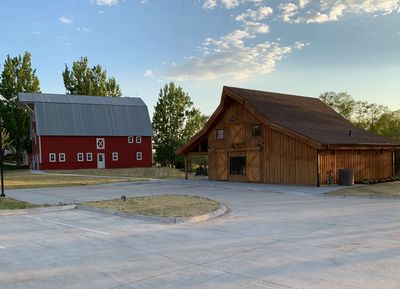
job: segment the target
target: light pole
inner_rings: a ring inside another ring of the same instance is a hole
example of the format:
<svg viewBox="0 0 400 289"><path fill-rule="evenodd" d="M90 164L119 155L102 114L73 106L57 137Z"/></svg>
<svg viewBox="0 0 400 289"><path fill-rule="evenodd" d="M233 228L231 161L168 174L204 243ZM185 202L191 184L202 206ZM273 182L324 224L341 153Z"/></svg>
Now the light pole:
<svg viewBox="0 0 400 289"><path fill-rule="evenodd" d="M4 192L4 178L3 169L4 157L3 140L2 141L3 133L3 125L2 118L0 118L0 169L1 187L1 192L0 197L6 197L5 193Z"/></svg>

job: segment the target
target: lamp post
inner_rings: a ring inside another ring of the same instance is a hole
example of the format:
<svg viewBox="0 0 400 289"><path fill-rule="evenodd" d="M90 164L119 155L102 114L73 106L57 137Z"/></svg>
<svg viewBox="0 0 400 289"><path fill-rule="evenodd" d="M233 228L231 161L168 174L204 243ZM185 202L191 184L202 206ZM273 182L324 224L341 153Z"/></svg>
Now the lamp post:
<svg viewBox="0 0 400 289"><path fill-rule="evenodd" d="M4 178L3 169L4 157L3 140L2 141L3 133L3 123L1 117L0 119L0 169L1 187L1 192L0 197L6 197L5 193L4 192Z"/></svg>

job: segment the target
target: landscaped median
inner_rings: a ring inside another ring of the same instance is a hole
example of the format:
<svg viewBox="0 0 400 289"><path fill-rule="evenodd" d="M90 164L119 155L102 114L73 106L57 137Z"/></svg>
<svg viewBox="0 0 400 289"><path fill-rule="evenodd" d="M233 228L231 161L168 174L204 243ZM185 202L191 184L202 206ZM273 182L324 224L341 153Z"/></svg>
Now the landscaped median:
<svg viewBox="0 0 400 289"><path fill-rule="evenodd" d="M380 183L370 185L366 185L354 187L350 187L342 189L335 191L329 192L330 195L351 196L359 196L382 197L400 197L400 181L394 181L396 182Z"/></svg>
<svg viewBox="0 0 400 289"><path fill-rule="evenodd" d="M81 204L78 208L85 209L93 209L94 211L108 213L123 216L147 219L152 219L168 223L189 222L193 222L202 221L222 215L226 213L227 209L218 202L204 197L181 195L155 195L151 196L125 198L101 201L87 202Z"/></svg>
<svg viewBox="0 0 400 289"><path fill-rule="evenodd" d="M39 207L38 205L35 205L27 202L21 201L11 198L5 197L1 197L0 200L0 210L8 210L27 209Z"/></svg>

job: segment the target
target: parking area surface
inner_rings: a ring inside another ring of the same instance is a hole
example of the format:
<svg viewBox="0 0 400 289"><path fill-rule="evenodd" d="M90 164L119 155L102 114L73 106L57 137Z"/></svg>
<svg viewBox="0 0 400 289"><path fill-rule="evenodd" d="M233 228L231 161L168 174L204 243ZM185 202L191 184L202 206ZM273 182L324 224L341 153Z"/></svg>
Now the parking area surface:
<svg viewBox="0 0 400 289"><path fill-rule="evenodd" d="M38 203L69 202L117 197L123 194L130 196L138 195L174 193L206 196L222 202L232 210L225 216L204 223L160 224L78 210L26 213L0 216L0 288L228 288L383 288L400 288L400 199L382 199L330 197L320 193L331 188L315 188L219 183L200 181L163 181L132 184L118 184L90 187L11 191L8 195Z"/></svg>

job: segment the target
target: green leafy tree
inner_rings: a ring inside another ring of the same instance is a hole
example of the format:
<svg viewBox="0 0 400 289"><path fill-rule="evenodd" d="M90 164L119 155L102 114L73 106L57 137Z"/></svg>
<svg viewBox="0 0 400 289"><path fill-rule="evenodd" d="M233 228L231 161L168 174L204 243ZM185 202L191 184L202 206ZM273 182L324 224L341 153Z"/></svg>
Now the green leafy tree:
<svg viewBox="0 0 400 289"><path fill-rule="evenodd" d="M381 131L380 125L382 125L382 122L378 122L381 117L389 112L388 107L381 105L364 101L357 101L354 107L354 112L353 123L358 127L378 133Z"/></svg>
<svg viewBox="0 0 400 289"><path fill-rule="evenodd" d="M23 56L11 57L8 55L5 61L0 80L0 94L7 100L1 102L0 108L4 123L4 127L8 131L10 140L15 150L17 166L21 166L24 150L30 150L30 121L26 112L21 109L17 102L17 95L21 92L40 92L40 85L38 77L36 75L36 70L32 68L30 53L26 52Z"/></svg>
<svg viewBox="0 0 400 289"><path fill-rule="evenodd" d="M348 93L344 92L334 93L336 92L326 92L321 94L319 98L329 106L333 108L333 109L344 117L349 120L351 120L351 118L355 109L355 106L356 102Z"/></svg>
<svg viewBox="0 0 400 289"><path fill-rule="evenodd" d="M101 66L97 65L91 68L88 65L88 58L83 56L80 60L73 62L71 71L66 64L65 69L62 74L64 82L64 85L68 94L83 95L106 96L121 96L122 94L121 90L114 77L107 78L106 70L103 70Z"/></svg>
<svg viewBox="0 0 400 289"><path fill-rule="evenodd" d="M4 155L4 151L7 150L11 149L11 141L9 135L9 134L5 128L2 128L1 132L2 144L2 152ZM1 123L1 119L0 121Z"/></svg>
<svg viewBox="0 0 400 289"><path fill-rule="evenodd" d="M154 141L155 151L155 160L163 166L179 166L182 162L181 158L177 157L175 153L176 149L183 144L200 129L208 118L200 113L198 109L194 108L190 96L180 87L178 87L172 82L164 86L160 91L153 118Z"/></svg>

